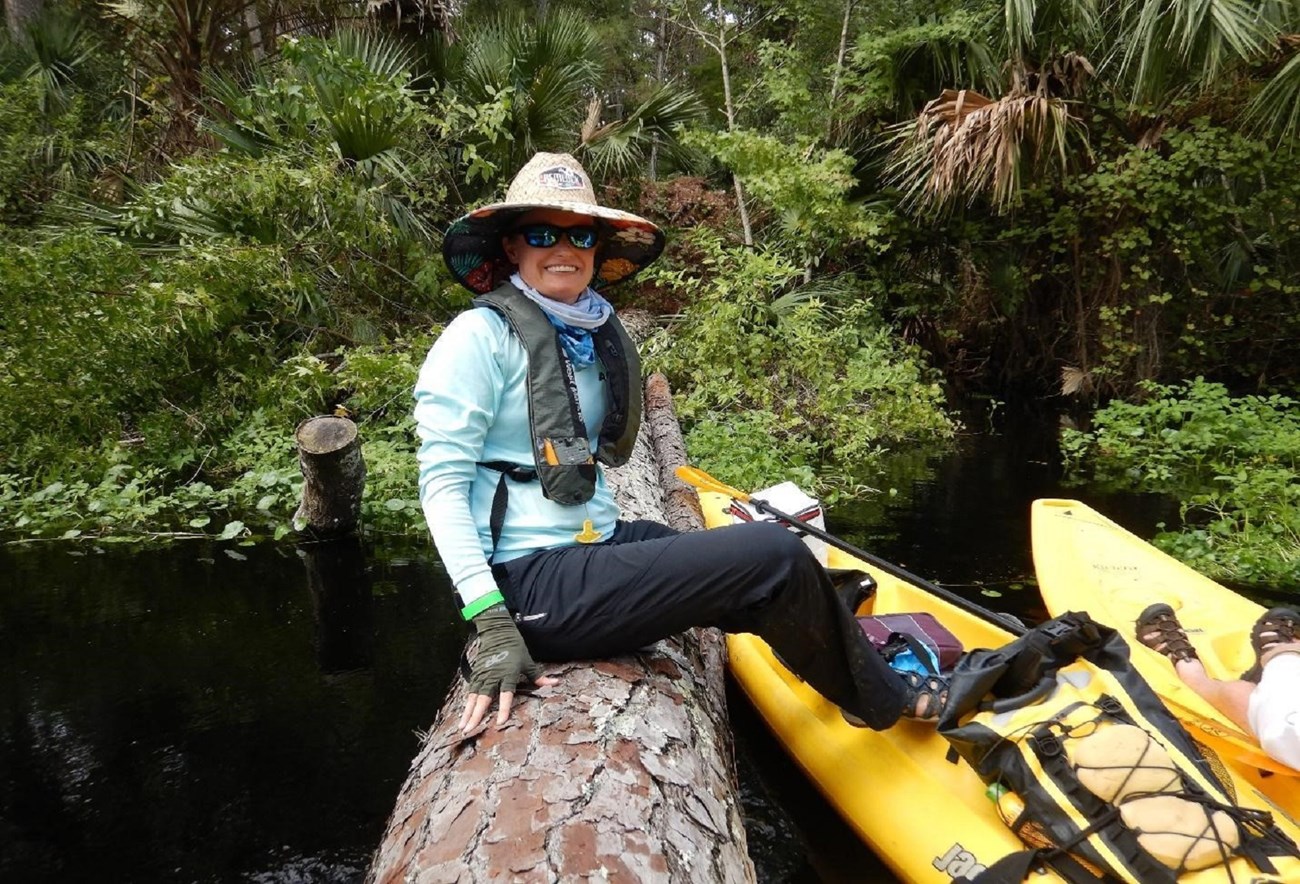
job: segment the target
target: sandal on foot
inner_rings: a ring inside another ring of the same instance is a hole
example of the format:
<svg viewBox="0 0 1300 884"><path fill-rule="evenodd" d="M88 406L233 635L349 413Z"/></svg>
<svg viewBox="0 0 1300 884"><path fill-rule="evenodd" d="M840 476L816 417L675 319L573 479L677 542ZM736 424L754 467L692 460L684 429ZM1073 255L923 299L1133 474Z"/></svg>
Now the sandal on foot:
<svg viewBox="0 0 1300 884"><path fill-rule="evenodd" d="M1255 664L1241 676L1242 680L1258 683L1262 675L1263 662L1261 658L1272 648L1297 641L1297 628L1300 624L1300 614L1294 609L1286 607L1275 607L1265 612L1252 627L1250 641L1255 654Z"/></svg>
<svg viewBox="0 0 1300 884"><path fill-rule="evenodd" d="M1137 619L1135 632L1137 640L1143 645L1164 655L1173 663L1199 660L1198 655L1169 604L1158 603L1149 606L1141 612Z"/></svg>
<svg viewBox="0 0 1300 884"><path fill-rule="evenodd" d="M915 720L934 722L938 720L946 705L949 694L949 680L937 675L925 675L915 672L902 672L901 676L906 682L903 717Z"/></svg>

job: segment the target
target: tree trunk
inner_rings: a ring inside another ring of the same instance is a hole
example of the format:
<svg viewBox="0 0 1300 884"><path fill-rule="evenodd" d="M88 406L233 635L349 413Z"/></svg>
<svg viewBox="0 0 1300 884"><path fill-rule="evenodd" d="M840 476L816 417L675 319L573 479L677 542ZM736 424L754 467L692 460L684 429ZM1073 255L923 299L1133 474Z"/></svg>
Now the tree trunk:
<svg viewBox="0 0 1300 884"><path fill-rule="evenodd" d="M370 884L397 882L575 881L579 880L751 882L755 878L741 819L723 685L725 645L717 630L692 630L629 656L545 667L561 683L517 698L511 722L502 731L489 723L465 738L456 729L464 699L463 682L457 679L414 761L367 877ZM658 377L631 462L607 475L626 518L665 518L659 480L681 453L655 449L651 427L663 425L662 409L668 386ZM696 526L686 517L670 522L684 531Z"/></svg>
<svg viewBox="0 0 1300 884"><path fill-rule="evenodd" d="M44 0L4 0L6 25L10 35L16 40L23 38L26 25L41 15L44 9Z"/></svg>
<svg viewBox="0 0 1300 884"><path fill-rule="evenodd" d="M345 417L321 416L305 420L298 426L295 436L299 449L299 459L304 481L300 506L293 518L294 528L319 539L344 536L358 525L366 471L356 425Z"/></svg>
<svg viewBox="0 0 1300 884"><path fill-rule="evenodd" d="M244 8L243 16L252 59L255 65L265 59L266 52L263 40L263 30L256 0L246 0L247 4Z"/></svg>
<svg viewBox="0 0 1300 884"><path fill-rule="evenodd" d="M720 57L720 63L724 92L724 102L729 132L735 132L736 124L726 48L728 40L726 33L726 21L719 2L718 7L719 33L716 47ZM745 247L753 247L752 228L746 205L743 187L739 177L733 173L733 181L742 228Z"/></svg>
<svg viewBox="0 0 1300 884"><path fill-rule="evenodd" d="M830 93L830 121L828 129L833 130L835 118L835 103L838 97L840 80L844 66L847 51L848 33L854 4L854 0L846 0L844 16Z"/></svg>
<svg viewBox="0 0 1300 884"><path fill-rule="evenodd" d="M667 58L667 29L668 19L667 12L656 5L652 10L652 15L657 16L656 49L656 66L655 83L661 86L665 81ZM659 139L656 135L651 145L648 173L649 180L656 181L658 174Z"/></svg>
<svg viewBox="0 0 1300 884"><path fill-rule="evenodd" d="M676 416L668 381L663 374L654 374L646 382L645 420L650 432L660 471L659 483L663 491L663 505L667 522L680 530L699 530L705 526L698 496L693 488L675 475L676 467L687 463L686 448Z"/></svg>

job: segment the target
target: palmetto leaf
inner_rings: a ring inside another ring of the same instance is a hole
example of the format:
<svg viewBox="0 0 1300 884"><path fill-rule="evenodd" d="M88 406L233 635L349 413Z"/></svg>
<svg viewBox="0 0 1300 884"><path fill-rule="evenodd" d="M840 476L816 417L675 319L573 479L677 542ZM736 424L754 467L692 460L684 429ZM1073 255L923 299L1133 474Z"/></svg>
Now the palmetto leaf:
<svg viewBox="0 0 1300 884"><path fill-rule="evenodd" d="M341 159L348 164L363 163L400 145L408 136L414 107L402 98L413 62L413 56L393 39L379 34L350 31L342 31L325 41L334 54L322 63L313 54L304 58L303 72ZM362 70L350 69L349 61Z"/></svg>
<svg viewBox="0 0 1300 884"><path fill-rule="evenodd" d="M230 150L252 156L261 156L275 145L283 142L283 126L274 126L272 122L286 119L275 102L276 93L271 89L264 69L258 68L251 72L247 82L230 73L218 71L206 71L202 78L203 97L201 104L204 114L199 127L214 136Z"/></svg>
<svg viewBox="0 0 1300 884"><path fill-rule="evenodd" d="M360 29L345 29L337 32L331 38L341 54L356 59L368 70L379 77L403 81L410 75L414 62L414 53L399 41L378 32Z"/></svg>
<svg viewBox="0 0 1300 884"><path fill-rule="evenodd" d="M969 90L948 90L927 105L916 121L895 128L896 145L888 177L904 191L909 201L923 211L943 210L961 198L971 201L983 194L999 209L1009 208L1017 199L1025 171L1051 166L1068 168L1074 143L1087 150L1086 134L1081 122L1071 114L1066 101L1041 94L1011 94L995 100Z"/></svg>
<svg viewBox="0 0 1300 884"><path fill-rule="evenodd" d="M706 112L703 102L695 92L673 83L664 83L624 119L598 126L600 108L599 99L593 99L581 136L580 152L592 171L599 175L630 173L645 161L652 146L657 143L667 148L668 153L679 159L675 152L677 130L703 118Z"/></svg>
<svg viewBox="0 0 1300 884"><path fill-rule="evenodd" d="M1273 77L1255 98L1248 111L1248 120L1270 130L1284 141L1290 141L1300 134L1300 51Z"/></svg>
<svg viewBox="0 0 1300 884"><path fill-rule="evenodd" d="M1256 6L1245 0L1125 0L1119 8L1116 26L1121 37L1120 74L1131 78L1133 97L1137 100L1148 99L1164 90L1173 72L1182 71L1197 85L1211 84L1231 62L1258 58L1275 35L1274 27Z"/></svg>
<svg viewBox="0 0 1300 884"><path fill-rule="evenodd" d="M507 122L508 138L484 150L496 150L495 163L499 168L516 168L533 151L567 147L580 129L591 96L600 87L602 47L594 31L577 13L556 10L534 25L519 16L504 15L480 27L467 38L464 64L454 84L459 92L472 103L490 103L505 90L511 91L511 114Z"/></svg>
<svg viewBox="0 0 1300 884"><path fill-rule="evenodd" d="M71 14L60 12L48 12L26 24L23 45L31 60L23 75L36 79L40 86L40 107L46 113L59 111L68 104L68 90L93 50L93 42L86 32L80 19Z"/></svg>
<svg viewBox="0 0 1300 884"><path fill-rule="evenodd" d="M858 295L858 286L850 275L815 277L811 280L783 294L771 302L769 309L777 317L787 314L800 305L815 299L821 302L820 313L828 318L833 312L833 305L845 303Z"/></svg>
<svg viewBox="0 0 1300 884"><path fill-rule="evenodd" d="M1008 50L1012 58L1018 59L1030 54L1032 48L1045 48L1050 51L1056 46L1087 45L1101 35L1101 11L1096 0L1004 0L1003 16Z"/></svg>

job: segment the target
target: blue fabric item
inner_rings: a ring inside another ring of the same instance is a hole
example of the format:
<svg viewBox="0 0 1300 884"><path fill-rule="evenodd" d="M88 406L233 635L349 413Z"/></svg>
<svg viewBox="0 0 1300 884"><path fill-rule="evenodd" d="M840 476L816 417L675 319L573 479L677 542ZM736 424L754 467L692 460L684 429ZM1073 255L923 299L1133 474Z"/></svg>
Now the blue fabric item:
<svg viewBox="0 0 1300 884"><path fill-rule="evenodd" d="M903 673L914 672L925 678L939 672L939 663L938 658L934 651L927 646L923 645L930 663L930 668L919 659L910 647L901 649L888 663L895 670Z"/></svg>
<svg viewBox="0 0 1300 884"><path fill-rule="evenodd" d="M550 312L545 313L551 323L558 331L561 344L566 354L576 369L586 368L594 364L596 359L594 344L591 332L587 329L569 325Z"/></svg>
<svg viewBox="0 0 1300 884"><path fill-rule="evenodd" d="M599 328L613 312L613 307L606 299L589 286L580 294L574 303L568 304L543 295L524 281L521 275L517 272L510 277L510 282L526 296L544 310L548 315L557 317L569 325L589 329Z"/></svg>

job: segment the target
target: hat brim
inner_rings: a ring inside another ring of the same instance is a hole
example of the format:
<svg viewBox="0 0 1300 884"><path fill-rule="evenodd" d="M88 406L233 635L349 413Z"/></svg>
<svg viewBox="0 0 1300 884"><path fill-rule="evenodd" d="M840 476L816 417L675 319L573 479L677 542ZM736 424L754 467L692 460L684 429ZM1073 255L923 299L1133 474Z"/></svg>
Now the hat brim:
<svg viewBox="0 0 1300 884"><path fill-rule="evenodd" d="M599 289L627 281L660 256L666 240L661 229L651 221L632 213L582 202L556 201L526 204L500 202L478 208L457 220L447 229L443 243L443 255L449 269L459 282L475 294L489 293L507 279L514 270L501 251L501 238L506 228L520 215L536 209L555 209L593 217L601 221L603 230L597 254L592 286Z"/></svg>

